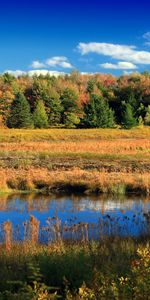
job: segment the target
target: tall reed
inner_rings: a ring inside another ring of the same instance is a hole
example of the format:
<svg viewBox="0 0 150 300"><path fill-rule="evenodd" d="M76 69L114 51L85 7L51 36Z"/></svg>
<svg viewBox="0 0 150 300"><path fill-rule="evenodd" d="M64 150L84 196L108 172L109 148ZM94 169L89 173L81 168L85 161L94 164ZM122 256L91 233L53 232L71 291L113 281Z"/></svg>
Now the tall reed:
<svg viewBox="0 0 150 300"><path fill-rule="evenodd" d="M3 225L4 235L5 243L6 251L10 251L12 243L12 223L10 221L6 221L6 223L5 221Z"/></svg>
<svg viewBox="0 0 150 300"><path fill-rule="evenodd" d="M39 232L40 222L37 218L32 215L30 217L29 225L30 239L31 243L38 243Z"/></svg>

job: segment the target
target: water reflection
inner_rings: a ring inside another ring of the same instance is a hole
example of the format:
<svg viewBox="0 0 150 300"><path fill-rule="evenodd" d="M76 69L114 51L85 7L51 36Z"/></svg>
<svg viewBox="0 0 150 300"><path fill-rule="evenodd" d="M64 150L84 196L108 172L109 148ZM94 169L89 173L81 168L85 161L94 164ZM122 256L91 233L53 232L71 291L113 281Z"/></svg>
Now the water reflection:
<svg viewBox="0 0 150 300"><path fill-rule="evenodd" d="M13 226L13 238L16 240L28 239L30 235L31 229L29 225L30 216L32 215L40 221L39 234L39 240L45 242L60 238L63 239L98 239L106 235L132 236L145 235L149 234L150 216L150 198L129 197L117 196L119 197L107 196L87 196L73 195L69 196L53 195L49 196L33 194L28 195L18 194L17 195L1 196L0 203L0 241L3 241L4 236L3 227L3 223L8 220L12 222Z"/></svg>

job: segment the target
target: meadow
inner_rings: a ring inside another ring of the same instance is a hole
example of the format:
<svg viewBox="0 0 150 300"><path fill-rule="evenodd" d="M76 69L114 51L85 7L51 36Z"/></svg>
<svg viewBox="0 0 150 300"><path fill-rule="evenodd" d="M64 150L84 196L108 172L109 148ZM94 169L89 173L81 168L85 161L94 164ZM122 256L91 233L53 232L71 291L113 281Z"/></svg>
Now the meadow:
<svg viewBox="0 0 150 300"><path fill-rule="evenodd" d="M87 193L126 193L133 192L145 194L149 195L150 185L150 131L148 127L143 127L129 130L117 129L44 129L39 130L7 129L1 129L0 134L0 186L1 192L20 190L27 191L36 190L48 193L52 191L79 191Z"/></svg>

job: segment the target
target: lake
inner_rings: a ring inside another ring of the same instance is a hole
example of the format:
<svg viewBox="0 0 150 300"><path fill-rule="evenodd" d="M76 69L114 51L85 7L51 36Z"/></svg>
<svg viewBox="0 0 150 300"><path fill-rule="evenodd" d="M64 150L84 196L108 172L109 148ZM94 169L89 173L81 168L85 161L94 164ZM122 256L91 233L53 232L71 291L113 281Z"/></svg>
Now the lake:
<svg viewBox="0 0 150 300"><path fill-rule="evenodd" d="M84 240L99 239L105 236L135 236L148 235L150 231L150 197L144 198L132 195L131 197L103 195L97 196L73 195L51 195L47 196L39 194L17 194L15 195L0 195L0 242L3 242L4 236L3 223L9 220L12 224L12 231L13 239L18 241L30 239L31 229L31 219L38 220L39 221L38 236L39 241L46 243L52 241L62 239Z"/></svg>

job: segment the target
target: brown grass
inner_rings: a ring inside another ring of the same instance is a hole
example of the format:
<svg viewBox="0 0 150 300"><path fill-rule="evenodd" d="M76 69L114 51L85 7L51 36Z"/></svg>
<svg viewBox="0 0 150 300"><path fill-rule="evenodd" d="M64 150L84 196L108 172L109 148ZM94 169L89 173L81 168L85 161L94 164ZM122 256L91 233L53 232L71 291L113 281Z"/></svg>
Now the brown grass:
<svg viewBox="0 0 150 300"><path fill-rule="evenodd" d="M78 189L79 187L84 191L113 192L134 191L143 192L149 195L150 183L150 131L147 127L130 130L111 129L75 130L59 129L41 130L15 130L1 129L0 136L0 186L1 190L15 189L24 190L45 189L48 191L63 189L66 185Z"/></svg>
<svg viewBox="0 0 150 300"><path fill-rule="evenodd" d="M30 170L20 170L6 169L0 168L0 188L2 189L6 188L17 190L22 190L45 189L50 192L54 190L62 190L67 186L72 187L83 187L83 190L87 192L100 192L105 193L112 192L117 193L122 193L128 190L146 194L150 193L150 173L143 174L113 173L102 172L96 171L88 171L75 168L70 171L65 171L61 172L56 170L57 171L49 171L44 168L30 168Z"/></svg>
<svg viewBox="0 0 150 300"><path fill-rule="evenodd" d="M30 239L31 243L35 244L38 243L39 228L40 224L39 220L33 216L31 214L30 218L29 225L30 230L29 228L30 232Z"/></svg>
<svg viewBox="0 0 150 300"><path fill-rule="evenodd" d="M70 141L50 142L45 141L41 142L26 142L0 143L0 151L29 151L37 153L43 152L56 153L85 153L108 154L120 154L127 155L132 154L130 155L137 154L143 154L146 156L150 156L150 140L146 139L137 139L139 140L134 139L130 140L126 139L118 139L114 140L98 140L100 141L94 140L82 141L78 140L75 142Z"/></svg>
<svg viewBox="0 0 150 300"><path fill-rule="evenodd" d="M12 223L10 221L6 221L6 223L5 221L3 225L4 235L5 243L6 251L10 251L12 242Z"/></svg>

